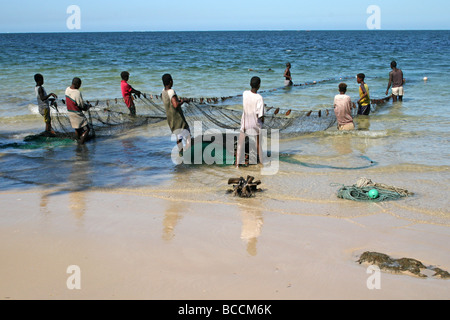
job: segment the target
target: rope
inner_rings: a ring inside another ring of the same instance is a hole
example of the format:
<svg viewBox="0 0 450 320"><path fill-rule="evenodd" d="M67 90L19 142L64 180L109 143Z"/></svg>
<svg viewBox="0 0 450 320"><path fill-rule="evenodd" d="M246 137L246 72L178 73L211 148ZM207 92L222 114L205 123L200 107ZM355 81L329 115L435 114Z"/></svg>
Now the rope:
<svg viewBox="0 0 450 320"><path fill-rule="evenodd" d="M400 188L393 186L389 186L384 184L374 183L369 179L365 178L360 178L355 185L351 186L344 186L339 189L337 193L338 198L361 202L380 202L396 200L406 197L414 195L413 193L405 189ZM374 189L378 191L378 198L373 198L369 196L369 192Z"/></svg>

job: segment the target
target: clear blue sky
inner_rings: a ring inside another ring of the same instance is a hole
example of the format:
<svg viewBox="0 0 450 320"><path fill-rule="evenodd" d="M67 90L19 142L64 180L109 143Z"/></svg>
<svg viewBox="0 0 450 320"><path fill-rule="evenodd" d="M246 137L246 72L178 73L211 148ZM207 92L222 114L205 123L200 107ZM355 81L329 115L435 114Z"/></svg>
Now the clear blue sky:
<svg viewBox="0 0 450 320"><path fill-rule="evenodd" d="M347 1L325 0L314 1L292 0L279 1L275 0L168 0L120 0L45 0L39 1L19 0L17 1L3 1L0 13L0 32L74 32L67 28L66 22L70 15L66 12L69 5L78 5L81 11L81 32L102 31L163 31L248 30L367 30L366 22L370 16L366 9L371 5L377 5L381 10L381 29L385 30L450 29L450 1L446 0L351 0Z"/></svg>

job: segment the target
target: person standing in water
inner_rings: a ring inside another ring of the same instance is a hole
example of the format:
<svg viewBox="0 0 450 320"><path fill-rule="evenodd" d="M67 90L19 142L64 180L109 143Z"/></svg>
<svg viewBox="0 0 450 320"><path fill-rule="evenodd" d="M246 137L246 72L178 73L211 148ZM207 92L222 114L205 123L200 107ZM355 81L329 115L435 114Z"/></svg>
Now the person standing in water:
<svg viewBox="0 0 450 320"><path fill-rule="evenodd" d="M173 85L173 80L171 74L165 74L162 76L162 80L164 87L162 94L162 98L166 113L167 117L168 124L171 131L176 137L177 142L178 150L180 154L184 151L189 149L191 144L191 140L190 129L188 124L185 118L183 111L181 107L184 103L188 102L186 99L180 100L177 95L175 91L172 89ZM185 146L183 146L183 141L185 141Z"/></svg>
<svg viewBox="0 0 450 320"><path fill-rule="evenodd" d="M122 94L124 101L128 108L131 116L135 116L136 114L136 108L133 99L132 94L136 94L139 98L141 94L141 92L137 90L136 90L130 85L128 84L129 76L129 72L125 71L121 73L122 82L121 80L121 88Z"/></svg>
<svg viewBox="0 0 450 320"><path fill-rule="evenodd" d="M352 104L351 98L346 94L347 88L347 84L341 83L339 86L339 95L336 95L334 101L334 109L338 124L338 130L343 131L350 131L355 129L353 118L351 114Z"/></svg>
<svg viewBox="0 0 450 320"><path fill-rule="evenodd" d="M44 82L44 77L40 74L36 74L34 77L35 83L36 81L35 91L40 114L44 117L45 127L45 133L52 135L56 135L53 129L52 130L50 111L50 104L54 102L55 99L57 99L57 95L53 93L47 94L43 86ZM54 99L50 99L53 97Z"/></svg>
<svg viewBox="0 0 450 320"><path fill-rule="evenodd" d="M79 90L81 86L82 82L80 78L76 77L72 81L72 85L66 89L65 93L66 99L66 104L69 115L69 119L73 129L75 129L75 133L76 137L80 144L84 144L87 139L89 135L90 130L88 120L82 111L87 111L91 106L90 104L86 104L83 100L82 94Z"/></svg>
<svg viewBox="0 0 450 320"><path fill-rule="evenodd" d="M361 73L357 75L357 83L360 85L359 90L360 99L358 100L358 104L359 108L358 111L358 115L369 115L371 110L371 103L369 89L368 85L365 82L365 74Z"/></svg>
<svg viewBox="0 0 450 320"><path fill-rule="evenodd" d="M263 97L258 92L262 80L258 77L253 77L250 82L251 90L248 90L243 93L243 112L241 120L241 125L239 137L236 154L236 161L235 166L239 169L239 165L245 163L245 156L244 158L245 150L245 140L246 136L254 138L256 137L257 159L257 163L262 163L262 151L260 138L261 134L261 130L264 122L264 104Z"/></svg>
<svg viewBox="0 0 450 320"><path fill-rule="evenodd" d="M404 77L402 70L398 69L396 61L392 61L391 63L391 67L392 71L389 74L389 81L388 86L386 92L387 96L392 85L392 96L394 103L398 99L399 101L403 101L404 90L403 86L405 82Z"/></svg>
<svg viewBox="0 0 450 320"><path fill-rule="evenodd" d="M285 85L286 87L294 85L293 84L290 68L291 70L291 63L287 62L289 63L286 63L286 68L284 73L285 81Z"/></svg>

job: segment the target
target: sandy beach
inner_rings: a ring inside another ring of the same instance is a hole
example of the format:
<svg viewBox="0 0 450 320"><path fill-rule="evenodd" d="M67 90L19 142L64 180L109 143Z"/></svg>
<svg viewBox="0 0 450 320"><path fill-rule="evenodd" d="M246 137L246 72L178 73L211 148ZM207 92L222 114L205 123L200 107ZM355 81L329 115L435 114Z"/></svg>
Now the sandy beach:
<svg viewBox="0 0 450 320"><path fill-rule="evenodd" d="M381 272L381 288L370 290L367 285L369 266L355 262L364 251L382 252L394 258L413 258L446 271L450 271L450 222L446 195L449 179L447 167L417 168L413 165L350 171L322 171L306 168L295 171L292 164L282 164L278 175L260 177L258 168L210 168L223 174L223 179L214 184L210 181L202 182L194 170L180 172L179 177L156 186L133 189L99 189L76 192L62 192L41 188L0 193L2 208L0 228L0 295L1 299L103 299L188 300L219 299L231 300L386 299L450 299L450 281L433 277L421 278L410 275ZM351 185L361 176L368 177L377 182L404 187L415 193L413 197L385 203L361 203L336 198L337 183ZM251 174L262 180L261 191L251 199L236 198L226 192L229 188L226 177ZM81 288L69 290L67 268L72 265L79 266Z"/></svg>

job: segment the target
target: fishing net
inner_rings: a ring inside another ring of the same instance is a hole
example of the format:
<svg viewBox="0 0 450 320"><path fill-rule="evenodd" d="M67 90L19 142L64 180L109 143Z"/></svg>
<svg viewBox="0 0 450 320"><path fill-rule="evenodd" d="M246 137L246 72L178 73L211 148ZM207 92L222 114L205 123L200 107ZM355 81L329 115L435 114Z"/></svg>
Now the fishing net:
<svg viewBox="0 0 450 320"><path fill-rule="evenodd" d="M130 115L126 105L119 99L112 99L114 100L97 101L89 110L84 112L90 126L92 135L99 136L108 136L112 135L145 125L161 122L166 119L165 112L163 113L158 107L151 104L145 110L141 109L143 113L134 116ZM54 110L52 113L52 126L58 137L63 137L74 138L75 134L70 122L68 112L64 105L65 103L63 99L62 105L53 105Z"/></svg>
<svg viewBox="0 0 450 320"><path fill-rule="evenodd" d="M101 101L97 101L93 107L84 112L91 127L97 135L110 135L141 126L160 122L166 119L166 113L160 97L156 96L147 97L135 98L135 104L139 114L131 116L122 99L116 99ZM270 136L271 130L278 129L281 136L286 137L327 130L336 122L336 118L332 110L308 111L294 111L290 110L280 112L279 108L266 107L264 126ZM196 132L203 135L207 130L213 129L238 131L241 126L242 111L229 106L221 106L209 104L206 99L198 98L196 99L189 99L189 103L183 105L183 112L191 128L196 124L201 126L202 132ZM52 125L55 131L62 136L73 137L74 133L69 120L67 109L60 103L52 113ZM211 102L218 101L210 99Z"/></svg>
<svg viewBox="0 0 450 320"><path fill-rule="evenodd" d="M414 195L413 193L408 191L408 190L384 184L376 183L372 182L370 179L364 178L360 178L355 185L351 186L344 186L339 189L337 193L338 198L361 202L381 202L395 200ZM374 189L378 191L378 196L374 198L370 196L370 191Z"/></svg>
<svg viewBox="0 0 450 320"><path fill-rule="evenodd" d="M137 116L131 116L123 100L115 98L95 102L92 108L85 112L91 131L97 135L112 135L141 126L160 122L166 120L166 112L160 95L153 95L144 93L138 96L133 96L137 111ZM200 124L202 131L195 134L202 134L211 129L239 131L241 125L242 109L240 104L226 103L230 100L235 102L243 98L241 94L235 96L202 98L186 98L189 102L183 105L183 112L192 130L196 124ZM324 131L336 124L336 118L333 108L315 111L287 110L265 106L265 118L263 128L267 130L267 137L271 136L272 130L278 130L280 138L289 138L315 132ZM55 102L53 106L55 110L52 113L52 124L59 136L74 138L74 131L71 127L64 99L58 106ZM389 98L377 100L372 100L373 108L385 103ZM334 80L329 79L311 83L300 84L294 86L308 86ZM352 116L357 117L357 109L355 103L352 110ZM279 89L267 90L274 91Z"/></svg>
<svg viewBox="0 0 450 320"><path fill-rule="evenodd" d="M268 136L270 136L271 130L279 130L280 137L288 137L326 130L332 126L336 121L335 113L330 110L326 110L314 112L310 111L306 112L289 110L281 113L279 109L269 108L266 107L263 128L267 130ZM190 123L200 122L204 131L211 129L220 129L239 130L241 126L242 111L228 107L208 105L207 104L201 105L191 101L183 110L186 120Z"/></svg>

